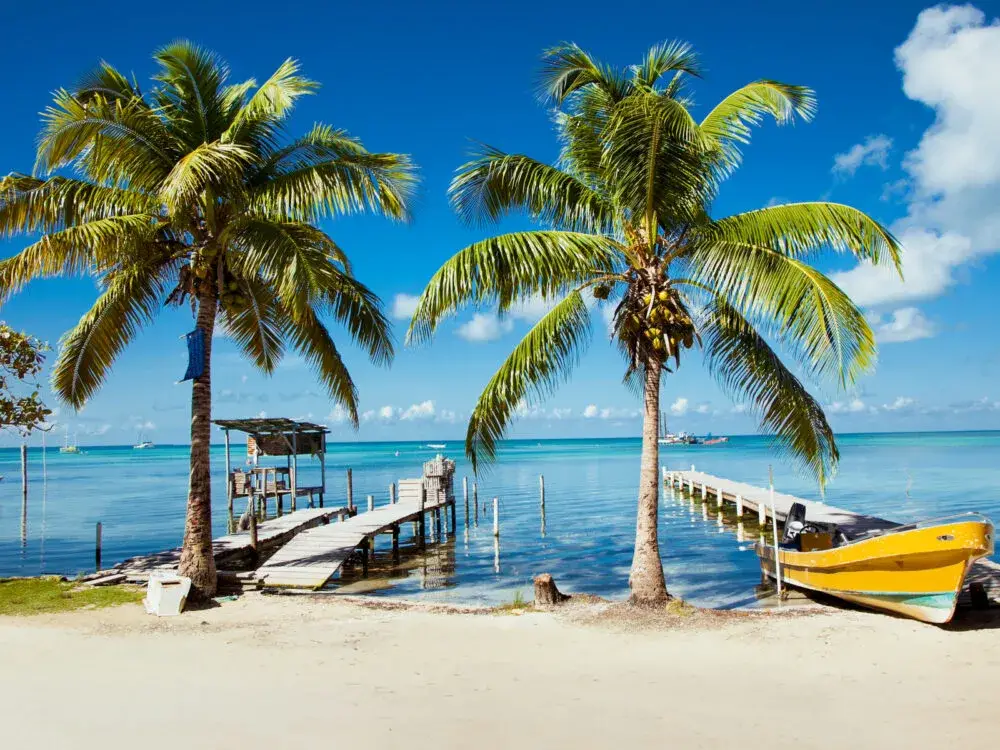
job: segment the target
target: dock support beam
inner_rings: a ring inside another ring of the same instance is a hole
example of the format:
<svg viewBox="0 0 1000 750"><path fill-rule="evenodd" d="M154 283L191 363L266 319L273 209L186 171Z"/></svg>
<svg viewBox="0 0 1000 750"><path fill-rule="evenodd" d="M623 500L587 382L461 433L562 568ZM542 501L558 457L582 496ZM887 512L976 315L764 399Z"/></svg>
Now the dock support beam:
<svg viewBox="0 0 1000 750"><path fill-rule="evenodd" d="M457 523L456 522L456 502L453 496L450 505L450 510L451 514L450 519L450 533L454 536L456 532Z"/></svg>
<svg viewBox="0 0 1000 750"><path fill-rule="evenodd" d="M394 562L399 562L399 524L394 524L392 527L392 558Z"/></svg>
<svg viewBox="0 0 1000 750"><path fill-rule="evenodd" d="M500 534L499 515L499 497L494 497L492 502L493 506L493 533L494 537L499 538Z"/></svg>
<svg viewBox="0 0 1000 750"><path fill-rule="evenodd" d="M95 558L95 570L101 570L102 552L102 522L96 522L96 535Z"/></svg>
<svg viewBox="0 0 1000 750"><path fill-rule="evenodd" d="M230 436L230 432L227 428L224 432L225 450L225 469L227 493L227 505L229 517L232 517L234 509L233 498L233 480L231 474Z"/></svg>
<svg viewBox="0 0 1000 750"><path fill-rule="evenodd" d="M368 511L370 512L373 511L375 506L374 495L368 495L367 498Z"/></svg>
<svg viewBox="0 0 1000 750"><path fill-rule="evenodd" d="M474 522L476 527L478 527L479 514L478 491L478 483L474 481L473 486L473 493L474 515Z"/></svg>
<svg viewBox="0 0 1000 750"><path fill-rule="evenodd" d="M353 516L354 505L353 500L353 484L352 469L349 467L346 472L347 478L347 497L348 509Z"/></svg>
<svg viewBox="0 0 1000 750"><path fill-rule="evenodd" d="M737 494L735 499L736 507L736 511L737 517L742 517L743 513L743 499L741 494Z"/></svg>
<svg viewBox="0 0 1000 750"><path fill-rule="evenodd" d="M465 526L468 527L470 519L469 508L469 495L468 478L466 475L463 479L463 493L465 512Z"/></svg>
<svg viewBox="0 0 1000 750"><path fill-rule="evenodd" d="M396 486L395 482L391 482L389 486L389 490L390 504L396 504L397 500L397 495Z"/></svg>
<svg viewBox="0 0 1000 750"><path fill-rule="evenodd" d="M418 519L417 520L417 545L421 550L425 548L425 516L426 494L426 487L422 485L421 488Z"/></svg>

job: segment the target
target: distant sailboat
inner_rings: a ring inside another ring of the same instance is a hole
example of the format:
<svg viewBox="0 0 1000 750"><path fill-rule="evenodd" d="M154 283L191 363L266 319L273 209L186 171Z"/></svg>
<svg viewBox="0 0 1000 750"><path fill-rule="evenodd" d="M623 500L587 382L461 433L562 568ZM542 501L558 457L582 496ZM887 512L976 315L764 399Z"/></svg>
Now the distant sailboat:
<svg viewBox="0 0 1000 750"><path fill-rule="evenodd" d="M676 434L669 432L667 428L667 419L665 414L661 411L660 416L660 434L659 443L663 445L696 444L700 441L692 435L683 432Z"/></svg>
<svg viewBox="0 0 1000 750"><path fill-rule="evenodd" d="M132 447L135 449L145 449L154 448L155 446L151 441L143 440L143 435L141 431L140 432L137 439L137 443Z"/></svg>
<svg viewBox="0 0 1000 750"><path fill-rule="evenodd" d="M65 434L64 445L59 449L60 453L77 454L81 454L82 452L79 448L78 444L77 435L78 434L74 433L74 441L72 446L69 441L68 426L65 429Z"/></svg>

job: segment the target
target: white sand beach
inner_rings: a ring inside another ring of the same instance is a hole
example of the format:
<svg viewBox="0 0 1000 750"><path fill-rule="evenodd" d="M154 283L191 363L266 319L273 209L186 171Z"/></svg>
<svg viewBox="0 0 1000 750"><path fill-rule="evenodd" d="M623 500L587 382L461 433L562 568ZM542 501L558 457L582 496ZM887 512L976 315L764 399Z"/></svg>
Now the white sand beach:
<svg viewBox="0 0 1000 750"><path fill-rule="evenodd" d="M667 626L595 616L602 604L560 612L495 615L386 609L312 597L268 597L252 594L222 606L169 619L152 619L136 606L44 617L0 619L0 716L6 747L87 748L249 748L363 746L368 748L701 747L834 748L938 747L993 748L1000 726L995 697L1000 687L1000 640L992 628L949 630L877 614L832 610L811 614L671 618Z"/></svg>

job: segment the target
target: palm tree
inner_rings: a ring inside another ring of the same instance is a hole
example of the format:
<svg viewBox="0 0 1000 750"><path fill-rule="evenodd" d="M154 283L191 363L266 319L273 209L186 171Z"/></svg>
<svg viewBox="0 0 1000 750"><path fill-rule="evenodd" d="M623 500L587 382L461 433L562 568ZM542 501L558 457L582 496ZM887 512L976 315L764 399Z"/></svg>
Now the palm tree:
<svg viewBox="0 0 1000 750"><path fill-rule="evenodd" d="M182 41L154 53L158 68L153 88L144 95L137 83L104 62L71 90L58 90L43 117L34 176L12 173L0 182L0 237L39 233L42 237L0 264L0 304L35 278L87 274L98 278L102 292L93 306L64 337L52 377L54 391L72 406L80 409L105 380L116 358L165 305L189 302L204 344L203 372L193 380L189 495L180 572L191 577L196 595L211 596L216 586L211 527L209 462L212 340L217 321L249 360L266 373L272 373L288 346L301 354L312 366L330 394L357 424L357 390L323 318L337 321L376 364L387 364L394 354L390 328L376 295L353 276L347 254L316 224L332 216L367 210L396 219L405 218L416 174L407 156L369 152L346 131L319 124L300 138L287 138L284 123L297 99L317 88L290 58L260 87L253 80L228 84L228 68L214 54Z"/></svg>
<svg viewBox="0 0 1000 750"><path fill-rule="evenodd" d="M521 406L546 397L568 376L590 338L590 298L612 310L611 337L625 358L625 382L642 394L644 409L636 541L630 578L631 602L660 604L668 598L657 538L658 416L662 375L675 371L692 347L701 347L707 368L731 394L748 402L777 443L826 482L839 459L834 437L822 408L781 356L790 357L808 379L847 387L876 362L876 343L863 314L831 280L805 262L822 250L844 251L866 261L899 265L900 248L887 229L853 207L826 202L783 204L718 219L709 211L721 183L738 165L752 126L771 115L779 124L812 117L816 104L811 90L768 80L755 81L727 96L699 121L692 114L686 90L699 68L690 46L676 42L653 47L639 64L621 70L599 63L572 43L547 51L541 85L543 97L553 105L561 152L555 166L483 145L458 172L449 191L454 208L464 220L494 222L517 210L536 220L543 228L498 235L466 247L444 264L424 289L411 323L408 341L428 340L442 320L466 305L496 307L501 315L528 299L541 298L553 305L500 366L480 396L467 426L466 451L475 468L495 458L498 443Z"/></svg>

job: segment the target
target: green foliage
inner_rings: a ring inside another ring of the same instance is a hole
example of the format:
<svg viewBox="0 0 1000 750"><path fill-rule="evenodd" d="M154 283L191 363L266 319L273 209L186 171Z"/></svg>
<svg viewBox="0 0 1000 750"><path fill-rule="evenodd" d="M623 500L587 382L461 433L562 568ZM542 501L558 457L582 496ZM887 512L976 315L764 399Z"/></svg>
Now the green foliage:
<svg viewBox="0 0 1000 750"><path fill-rule="evenodd" d="M86 76L74 89L59 89L43 115L34 177L14 173L0 180L0 237L42 235L18 254L0 262L0 304L35 278L90 274L103 290L94 306L63 339L52 382L59 396L79 409L101 385L116 359L167 304L208 305L250 361L271 373L287 350L293 349L311 363L331 396L357 421L357 392L323 319L331 318L381 366L393 358L392 331L378 298L353 276L345 251L314 224L323 218L365 210L405 220L416 179L413 165L405 155L370 152L346 131L319 124L301 138L289 139L284 125L297 99L318 87L300 75L297 62L288 59L260 86L253 80L230 84L228 67L213 54L185 41L157 50L155 85L144 95L135 82L105 63Z"/></svg>
<svg viewBox="0 0 1000 750"><path fill-rule="evenodd" d="M625 359L625 382L638 387L681 365L686 353L702 345L708 368L734 397L749 403L759 416L762 428L825 483L839 458L831 429L819 404L784 362L769 338L815 382L845 389L873 367L876 357L874 337L861 311L832 281L807 263L814 255L828 251L849 253L860 260L900 269L900 246L887 229L860 211L844 205L816 202L776 206L723 218L712 217L711 208L724 181L739 164L753 127L770 118L780 125L813 117L817 106L811 89L770 80L757 80L730 94L698 121L687 88L700 69L690 46L675 42L653 46L638 64L623 69L604 65L575 45L565 44L546 52L539 90L542 99L557 108L555 119L562 150L554 166L484 146L459 170L449 191L455 211L467 222L493 222L518 211L542 224L544 229L489 238L460 251L433 276L422 295L410 327L409 340L426 340L441 321L464 307L496 307L501 313L538 296L555 303L553 310L529 332L489 382L470 418L465 450L476 466L495 457L496 445L523 404L547 395L570 371L588 340L586 291L601 305L613 305L612 339Z"/></svg>
<svg viewBox="0 0 1000 750"><path fill-rule="evenodd" d="M142 589L122 586L88 587L54 577L33 578L0 580L0 616L25 616L63 612L87 608L100 608L140 602L143 597Z"/></svg>
<svg viewBox="0 0 1000 750"><path fill-rule="evenodd" d="M47 346L33 337L14 330L0 321L0 429L14 428L26 435L43 422L51 412L41 401L39 394L40 385L31 382L41 371ZM26 394L22 391L31 390Z"/></svg>

